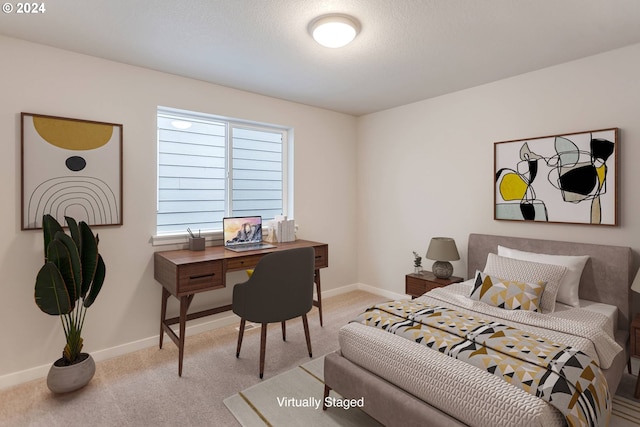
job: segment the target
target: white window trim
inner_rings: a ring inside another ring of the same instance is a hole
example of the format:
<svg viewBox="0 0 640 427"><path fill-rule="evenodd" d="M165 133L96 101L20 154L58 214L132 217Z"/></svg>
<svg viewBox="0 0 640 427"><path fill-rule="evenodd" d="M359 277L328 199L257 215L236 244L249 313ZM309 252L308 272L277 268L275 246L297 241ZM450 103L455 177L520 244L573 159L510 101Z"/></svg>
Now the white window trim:
<svg viewBox="0 0 640 427"><path fill-rule="evenodd" d="M177 233L157 235L157 234L152 235L151 240L152 246L174 245L179 244L188 244L189 233L185 232L184 233ZM221 243L223 239L223 235L222 231L213 231L209 232L203 232L200 237L205 237L205 243L207 246L211 243L217 242Z"/></svg>
<svg viewBox="0 0 640 427"><path fill-rule="evenodd" d="M283 143L283 157L287 160L283 168L283 205L287 211L284 214L291 218L294 218L294 207L293 201L294 187L293 179L289 180L289 176L293 177L293 141L294 132L293 128L269 123L258 122L210 114L202 113L162 106L158 106L156 110L156 116L161 109L165 115L177 114L177 119L181 118L180 115L189 115L193 117L200 117L204 120L219 120L227 122L227 128L231 125L252 129L257 128L253 125L261 125L281 130L284 134ZM152 234L150 241L153 246L162 246L171 245L188 244L189 233L187 231L179 233ZM222 230L214 230L216 231L203 232L201 237L205 237L205 243L208 247L211 243L218 244L222 244L223 238L223 234ZM227 180L230 180L232 172L227 163ZM156 166L159 153L159 148L156 143ZM156 191L159 184L159 178L156 170ZM226 131L226 139L231 138L231 132ZM158 208L157 190L156 192L156 212ZM226 145L228 151L230 145L227 140ZM228 154L226 153L227 162L230 162ZM225 193L225 197L228 200L229 195ZM227 189L231 187L227 184Z"/></svg>

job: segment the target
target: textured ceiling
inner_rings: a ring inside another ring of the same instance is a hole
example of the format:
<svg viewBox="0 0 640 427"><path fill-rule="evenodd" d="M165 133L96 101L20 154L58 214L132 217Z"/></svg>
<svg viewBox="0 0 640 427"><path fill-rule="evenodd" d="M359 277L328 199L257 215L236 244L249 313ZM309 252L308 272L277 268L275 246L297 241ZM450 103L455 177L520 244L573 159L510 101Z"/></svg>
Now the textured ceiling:
<svg viewBox="0 0 640 427"><path fill-rule="evenodd" d="M271 96L355 115L370 113L482 84L640 42L640 0L252 0L55 0L45 2L46 12L36 15L0 14L0 34ZM333 12L351 14L362 23L362 31L353 43L341 49L327 49L316 44L307 33L307 24L317 16Z"/></svg>

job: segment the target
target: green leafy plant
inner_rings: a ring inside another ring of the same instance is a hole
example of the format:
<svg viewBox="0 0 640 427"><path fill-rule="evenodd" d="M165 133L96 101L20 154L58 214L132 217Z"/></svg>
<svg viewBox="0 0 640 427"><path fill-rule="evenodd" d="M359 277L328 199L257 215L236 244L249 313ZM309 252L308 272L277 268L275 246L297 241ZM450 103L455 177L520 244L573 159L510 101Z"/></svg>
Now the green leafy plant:
<svg viewBox="0 0 640 427"><path fill-rule="evenodd" d="M413 251L414 259L414 266L417 267L421 267L421 264L422 258L417 252Z"/></svg>
<svg viewBox="0 0 640 427"><path fill-rule="evenodd" d="M44 313L60 317L66 340L62 356L64 366L78 362L83 344L81 335L87 308L93 304L102 287L106 271L104 262L98 251L99 238L83 220L78 224L72 217L65 217L70 234L66 234L61 226L52 215L44 215L43 222L45 261L37 275L35 286L35 302Z"/></svg>

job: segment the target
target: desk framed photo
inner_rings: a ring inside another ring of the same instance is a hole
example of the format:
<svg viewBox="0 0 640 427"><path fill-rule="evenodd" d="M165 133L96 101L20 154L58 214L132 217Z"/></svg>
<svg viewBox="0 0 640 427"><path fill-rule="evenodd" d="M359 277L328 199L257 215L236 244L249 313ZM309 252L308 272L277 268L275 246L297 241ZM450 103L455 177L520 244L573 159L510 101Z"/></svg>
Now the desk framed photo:
<svg viewBox="0 0 640 427"><path fill-rule="evenodd" d="M531 221L616 226L617 222L619 149L618 128L596 130L494 143L494 220Z"/></svg>
<svg viewBox="0 0 640 427"><path fill-rule="evenodd" d="M22 230L42 228L42 216L49 213L64 225L64 216L70 216L79 221L86 221L90 226L111 225L123 225L122 208L122 161L123 125L117 124L49 116L22 112L21 119L22 176Z"/></svg>

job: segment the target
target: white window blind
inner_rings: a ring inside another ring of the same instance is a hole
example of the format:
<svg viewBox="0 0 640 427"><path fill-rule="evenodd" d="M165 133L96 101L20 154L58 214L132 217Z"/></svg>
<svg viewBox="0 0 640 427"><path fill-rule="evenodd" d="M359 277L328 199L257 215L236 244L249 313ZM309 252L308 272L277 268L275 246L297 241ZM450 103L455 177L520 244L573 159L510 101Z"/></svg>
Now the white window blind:
<svg viewBox="0 0 640 427"><path fill-rule="evenodd" d="M273 219L275 215L286 214L287 197L286 149L288 137L287 130L281 127L223 119L196 113L177 112L173 110L158 108L158 190L157 235L183 233L189 228L193 231L217 231L222 229L222 218L226 216L247 216L260 215L265 220Z"/></svg>

